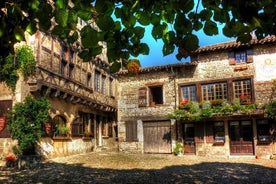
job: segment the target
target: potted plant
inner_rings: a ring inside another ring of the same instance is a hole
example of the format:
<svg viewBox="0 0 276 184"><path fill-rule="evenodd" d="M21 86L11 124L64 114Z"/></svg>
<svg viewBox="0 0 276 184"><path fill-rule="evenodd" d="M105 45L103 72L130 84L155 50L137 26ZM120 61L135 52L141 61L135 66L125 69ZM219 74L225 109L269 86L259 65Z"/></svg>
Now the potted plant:
<svg viewBox="0 0 276 184"><path fill-rule="evenodd" d="M64 124L60 125L57 125L56 128L55 132L55 136L58 136L67 137L69 133L69 128Z"/></svg>
<svg viewBox="0 0 276 184"><path fill-rule="evenodd" d="M175 147L174 148L173 153L174 151L174 154L179 156L182 155L183 155L184 148L183 147L182 143L178 142L177 142Z"/></svg>

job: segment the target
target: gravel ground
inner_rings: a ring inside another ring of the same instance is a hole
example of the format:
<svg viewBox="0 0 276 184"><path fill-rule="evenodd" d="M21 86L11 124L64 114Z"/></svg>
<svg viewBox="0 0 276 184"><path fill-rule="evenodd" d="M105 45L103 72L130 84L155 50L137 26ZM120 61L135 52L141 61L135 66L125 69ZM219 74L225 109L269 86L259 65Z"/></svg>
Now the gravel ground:
<svg viewBox="0 0 276 184"><path fill-rule="evenodd" d="M101 183L165 183L194 183L194 184L209 183L276 183L276 160L245 158L233 158L229 159L223 158L212 158L189 156L158 155L152 154L135 154L113 153L88 153L73 156L56 158L44 161L39 168L31 170L18 170L14 168L8 168L4 166L3 161L0 165L0 183L41 184L78 184Z"/></svg>

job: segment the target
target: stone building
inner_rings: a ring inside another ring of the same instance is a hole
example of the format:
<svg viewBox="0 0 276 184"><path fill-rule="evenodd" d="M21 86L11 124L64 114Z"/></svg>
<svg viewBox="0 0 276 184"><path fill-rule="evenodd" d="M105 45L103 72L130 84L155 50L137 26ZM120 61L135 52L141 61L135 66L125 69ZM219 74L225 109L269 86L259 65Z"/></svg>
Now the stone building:
<svg viewBox="0 0 276 184"><path fill-rule="evenodd" d="M182 101L195 101L201 103L207 101L226 100L231 104L235 98L247 99L247 103L257 103L260 105L268 103L271 99L272 95L272 82L276 77L276 36L271 36L258 41L254 39L248 44L242 44L235 41L228 42L202 47L193 53L191 57L191 62L179 64L144 68L140 69L138 76L130 77L127 71L120 71L118 75L119 88L118 89L118 128L119 150L126 152L153 153L172 153L174 147L177 141L181 142L185 148L184 154L207 156L215 156L228 157L238 155L260 155L263 157L267 157L276 152L276 146L271 137L270 132L276 129L276 121L264 118L264 110L258 109L251 114L238 113L226 114L209 118L203 118L199 121L183 120L177 121L172 119L168 119L168 114L173 112Z"/></svg>
<svg viewBox="0 0 276 184"><path fill-rule="evenodd" d="M78 56L79 49L77 45L69 45L56 38L38 31L34 36L26 35L27 45L31 46L34 50L36 62L36 73L34 77L24 78L21 76L17 82L16 89L14 93L3 83L1 84L0 99L1 116L11 109L13 104L18 102L22 102L27 95L31 94L36 97L46 96L51 105L49 122L45 122L46 135L41 140L39 144L38 150L44 157L48 158L85 152L94 151L102 147L117 148L116 135L117 104L116 97L116 77L109 72L109 64L106 57L106 48L103 49L103 53L99 55L91 62L83 62ZM15 142L11 140L9 133L6 127L0 131L0 154L4 155L8 153L11 147ZM67 130L65 135L61 135L61 133L56 131L57 128ZM5 120L3 117L2 124L5 125Z"/></svg>

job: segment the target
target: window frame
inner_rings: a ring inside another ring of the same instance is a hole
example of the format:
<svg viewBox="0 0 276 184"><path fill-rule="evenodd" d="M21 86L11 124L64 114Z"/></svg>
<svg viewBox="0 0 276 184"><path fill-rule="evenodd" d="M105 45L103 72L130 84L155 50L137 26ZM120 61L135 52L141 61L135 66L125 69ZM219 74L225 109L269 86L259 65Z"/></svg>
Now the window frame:
<svg viewBox="0 0 276 184"><path fill-rule="evenodd" d="M226 81L220 82L207 83L201 84L201 97L202 101L222 100L226 99L227 101L228 99L228 82ZM211 89L212 95L210 100L209 94L211 94L210 91ZM204 89L205 85L208 88ZM204 96L204 92L206 92L206 93ZM221 89L222 91L219 90Z"/></svg>
<svg viewBox="0 0 276 184"><path fill-rule="evenodd" d="M164 103L163 85L150 85L152 86L148 86L149 96L149 103L151 106L158 105L163 105ZM159 94L156 94L157 93Z"/></svg>
<svg viewBox="0 0 276 184"><path fill-rule="evenodd" d="M181 96L181 100L182 99L181 101L188 100L186 101L192 101L196 102L197 100L197 87L194 83L194 85L184 85L180 86L181 94L180 92ZM183 90L183 89L188 89L186 90L187 92L186 94ZM193 89L190 88L194 88L194 95L192 92L193 92Z"/></svg>
<svg viewBox="0 0 276 184"><path fill-rule="evenodd" d="M138 125L137 121L126 121L125 124L125 128L126 142L137 142L138 140L138 129L137 125Z"/></svg>
<svg viewBox="0 0 276 184"><path fill-rule="evenodd" d="M233 92L233 98L239 98L242 105L250 103L254 102L253 101L253 96L252 98L253 90L252 79L245 78L247 79L241 79L233 80L233 86L232 84ZM247 80L249 83L249 88L247 82Z"/></svg>
<svg viewBox="0 0 276 184"><path fill-rule="evenodd" d="M94 77L94 91L99 92L101 91L100 81L101 79L101 73L99 71L95 70Z"/></svg>
<svg viewBox="0 0 276 184"><path fill-rule="evenodd" d="M253 63L253 49L251 48L242 48L238 49L235 49L229 52L228 55L229 65L236 65L249 63ZM240 62L236 60L236 56L242 53L243 53L245 54L245 60L244 62Z"/></svg>

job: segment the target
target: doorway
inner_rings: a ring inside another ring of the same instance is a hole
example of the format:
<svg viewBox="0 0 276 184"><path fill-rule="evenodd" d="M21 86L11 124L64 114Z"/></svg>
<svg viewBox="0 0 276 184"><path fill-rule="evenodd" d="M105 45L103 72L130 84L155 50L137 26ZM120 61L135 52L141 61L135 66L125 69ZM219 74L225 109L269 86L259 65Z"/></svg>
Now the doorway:
<svg viewBox="0 0 276 184"><path fill-rule="evenodd" d="M253 143L253 133L252 122L250 121L230 121L229 125L230 145L230 154L235 155L252 155L254 154Z"/></svg>

